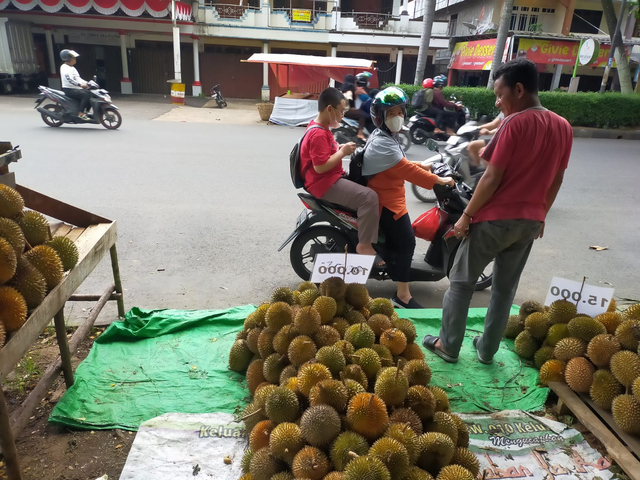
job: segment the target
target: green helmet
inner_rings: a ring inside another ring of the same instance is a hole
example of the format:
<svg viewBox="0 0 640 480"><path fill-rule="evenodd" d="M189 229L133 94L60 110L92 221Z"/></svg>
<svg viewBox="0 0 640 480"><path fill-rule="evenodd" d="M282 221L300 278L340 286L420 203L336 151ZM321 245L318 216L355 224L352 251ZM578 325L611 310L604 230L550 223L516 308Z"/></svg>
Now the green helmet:
<svg viewBox="0 0 640 480"><path fill-rule="evenodd" d="M408 99L404 91L396 87L388 87L378 93L375 97L371 105L370 110L371 118L376 127L380 127L384 124L385 118L385 111L391 108L398 106L402 107L404 116L406 117L406 110L408 102Z"/></svg>

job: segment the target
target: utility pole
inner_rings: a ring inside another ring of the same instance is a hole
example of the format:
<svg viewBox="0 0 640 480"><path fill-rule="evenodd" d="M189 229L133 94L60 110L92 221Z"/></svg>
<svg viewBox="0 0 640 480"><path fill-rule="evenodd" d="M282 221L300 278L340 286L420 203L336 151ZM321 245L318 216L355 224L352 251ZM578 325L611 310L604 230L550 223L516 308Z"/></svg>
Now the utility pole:
<svg viewBox="0 0 640 480"><path fill-rule="evenodd" d="M424 0L425 2L423 12L423 27L421 37L421 44L420 44L416 70L414 81L414 85L421 85L423 78L428 56L430 40L435 13L435 0Z"/></svg>
<svg viewBox="0 0 640 480"><path fill-rule="evenodd" d="M612 0L602 0L603 11L610 32L611 44L611 48L607 65L605 68L600 90L601 95L606 91L606 86L614 58L616 61L621 91L623 93L633 93L630 70L620 29L626 6L626 0L623 0L617 20Z"/></svg>
<svg viewBox="0 0 640 480"><path fill-rule="evenodd" d="M179 28L177 24L176 0L172 0L171 5L173 40L174 68L174 83L182 83L181 72L181 63L180 40L180 32Z"/></svg>
<svg viewBox="0 0 640 480"><path fill-rule="evenodd" d="M487 86L487 89L492 90L494 82L493 77L498 68L502 63L502 59L503 57L513 9L514 0L505 0L504 3L499 26L491 69Z"/></svg>

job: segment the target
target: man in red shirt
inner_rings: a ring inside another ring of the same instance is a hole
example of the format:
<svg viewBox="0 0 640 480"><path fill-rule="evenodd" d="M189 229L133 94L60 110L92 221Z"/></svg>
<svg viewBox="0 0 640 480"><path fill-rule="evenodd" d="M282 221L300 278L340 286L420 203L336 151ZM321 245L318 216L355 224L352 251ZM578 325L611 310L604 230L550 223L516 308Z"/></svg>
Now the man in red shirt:
<svg viewBox="0 0 640 480"><path fill-rule="evenodd" d="M457 253L450 275L450 286L444 296L442 328L439 337L426 336L422 344L448 362L456 363L464 337L469 306L477 280L488 264L494 259L492 291L483 335L473 339L479 361L485 364L491 364L504 333L513 299L523 270L535 239L543 236L545 218L552 205L561 186L571 151L573 135L571 127L566 120L541 106L538 97L538 72L535 64L523 57L501 65L494 75L496 103L506 117L482 156L489 164L462 216L455 226L455 236L464 239Z"/></svg>
<svg viewBox="0 0 640 480"><path fill-rule="evenodd" d="M372 255L376 254L372 244L377 242L379 217L378 195L369 188L343 178L345 172L342 167L343 158L352 154L356 148L356 144L352 142L339 146L336 142L330 128L338 128L346 108L346 103L343 93L330 86L320 94L318 101L319 114L316 119L310 122L301 146L300 156L302 177L304 178L305 188L308 192L317 198L345 206L357 211L359 243L356 248L357 254Z"/></svg>

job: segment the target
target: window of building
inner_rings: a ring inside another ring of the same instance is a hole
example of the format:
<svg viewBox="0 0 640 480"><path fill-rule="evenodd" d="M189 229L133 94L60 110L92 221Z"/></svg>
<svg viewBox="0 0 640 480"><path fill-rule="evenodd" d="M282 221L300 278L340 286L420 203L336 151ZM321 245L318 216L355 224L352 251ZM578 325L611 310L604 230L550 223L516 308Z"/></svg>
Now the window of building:
<svg viewBox="0 0 640 480"><path fill-rule="evenodd" d="M540 31L543 27L545 19L550 19L555 13L555 8L548 8L528 6L514 6L510 22L510 30L517 31L528 31L533 30ZM535 27L531 28L533 24Z"/></svg>
<svg viewBox="0 0 640 480"><path fill-rule="evenodd" d="M457 27L457 24L458 14L454 14L450 16L448 31L448 36L455 36Z"/></svg>
<svg viewBox="0 0 640 480"><path fill-rule="evenodd" d="M570 30L570 32L577 33L586 33L595 34L599 33L598 29L602 21L603 12L596 10L575 9Z"/></svg>

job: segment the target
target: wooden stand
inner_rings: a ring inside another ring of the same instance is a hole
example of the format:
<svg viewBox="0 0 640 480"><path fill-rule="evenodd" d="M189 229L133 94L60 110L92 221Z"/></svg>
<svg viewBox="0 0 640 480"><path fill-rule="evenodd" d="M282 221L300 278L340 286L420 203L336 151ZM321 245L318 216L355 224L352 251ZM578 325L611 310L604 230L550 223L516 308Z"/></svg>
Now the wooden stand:
<svg viewBox="0 0 640 480"><path fill-rule="evenodd" d="M125 313L116 247L117 228L115 222L87 212L16 184L14 177L8 170L8 161L16 161L20 156L14 153L4 154L12 148L10 144L0 142L0 182L16 188L24 198L26 207L64 222L51 229L54 236L65 236L75 242L79 251L79 262L30 314L22 328L12 335L4 347L0 349L0 383L13 371L53 318L60 355L47 369L38 384L17 410L10 417L3 391L0 387L0 444L9 480L23 480L15 444L15 439L27 424L34 410L46 396L51 386L62 371L68 389L73 384L74 378L71 358L89 334L97 318L107 301L117 301L119 317L123 317ZM108 251L110 255L114 280L101 295L74 295L77 289L96 267ZM68 342L64 318L64 306L67 301L97 301L86 321L79 327Z"/></svg>
<svg viewBox="0 0 640 480"><path fill-rule="evenodd" d="M636 436L624 432L618 427L610 413L597 406L588 396L584 395L579 396L564 383L554 382L548 385L558 396L558 410L562 415L567 408L603 444L611 458L615 460L631 480L640 480L640 439Z"/></svg>

